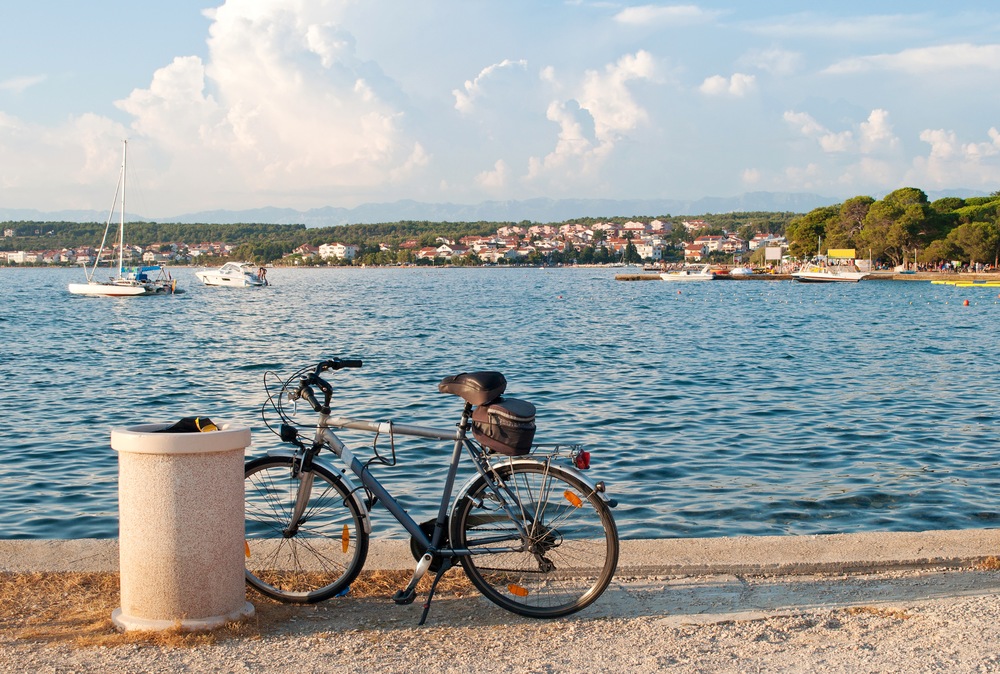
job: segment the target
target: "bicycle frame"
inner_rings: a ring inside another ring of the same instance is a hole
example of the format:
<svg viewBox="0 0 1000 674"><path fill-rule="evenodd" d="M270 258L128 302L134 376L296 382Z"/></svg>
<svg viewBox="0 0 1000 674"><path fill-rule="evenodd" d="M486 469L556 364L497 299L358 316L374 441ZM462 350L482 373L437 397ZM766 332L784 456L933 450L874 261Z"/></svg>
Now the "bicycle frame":
<svg viewBox="0 0 1000 674"><path fill-rule="evenodd" d="M519 550L526 532L522 520L526 513L514 511L489 474L489 461L467 436L472 406L467 404L458 427L450 430L388 421L374 421L337 417L321 412L311 448L305 451L311 461L321 463L344 480L365 520L366 533L370 533L371 525L368 506L357 495L357 488L346 471L332 466L320 457L321 448L327 445L346 467L427 552L419 562L411 586L426 572L435 554L450 561L463 556ZM428 535L354 453L335 433L333 429L347 429L371 433L415 437L454 442L432 534ZM500 498L500 503L518 529L521 539L513 546L484 548L475 550L442 547L442 541L447 532L448 515L455 491L455 484L463 450L468 450L477 472L459 492L460 497L480 475L485 478ZM595 483L578 471L568 466L550 466L550 459L540 460L526 456L506 459L514 463L528 462L547 465L555 472L570 472L603 500L613 505L613 501L607 497L601 483ZM303 505L309 500L310 481L303 479L297 501ZM291 529L296 527L302 511L298 506L293 514ZM563 445L550 445L557 448Z"/></svg>
<svg viewBox="0 0 1000 674"><path fill-rule="evenodd" d="M424 548L438 552L453 491L462 452L467 441L466 434L467 414L463 413L462 424L455 430L446 430L414 425L351 419L342 417L334 417L321 413L314 441L314 446L328 445L362 484ZM436 526L432 537L428 537L417 522L399 504L391 494L343 441L333 432L333 428L340 428L382 434L396 435L453 441L453 447L436 519Z"/></svg>

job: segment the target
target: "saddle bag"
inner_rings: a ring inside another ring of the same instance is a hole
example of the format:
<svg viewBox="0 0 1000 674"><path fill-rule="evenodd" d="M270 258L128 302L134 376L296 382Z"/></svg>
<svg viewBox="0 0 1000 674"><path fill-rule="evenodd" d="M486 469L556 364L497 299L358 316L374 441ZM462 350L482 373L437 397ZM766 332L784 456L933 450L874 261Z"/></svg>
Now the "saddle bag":
<svg viewBox="0 0 1000 674"><path fill-rule="evenodd" d="M474 409L472 416L472 432L477 441L485 447L499 453L511 456L519 456L529 454L536 428L535 421L536 408L532 403L514 398L505 398L501 396L490 403L480 405Z"/></svg>

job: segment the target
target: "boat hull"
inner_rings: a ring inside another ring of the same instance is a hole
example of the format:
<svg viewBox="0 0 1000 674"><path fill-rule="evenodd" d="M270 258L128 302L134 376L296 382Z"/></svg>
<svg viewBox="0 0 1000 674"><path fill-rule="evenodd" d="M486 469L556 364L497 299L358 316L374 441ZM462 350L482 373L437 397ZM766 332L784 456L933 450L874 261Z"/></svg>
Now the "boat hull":
<svg viewBox="0 0 1000 674"><path fill-rule="evenodd" d="M865 277L864 273L860 275L856 274L845 275L823 274L794 273L791 275L794 281L805 283L857 283Z"/></svg>
<svg viewBox="0 0 1000 674"><path fill-rule="evenodd" d="M166 294L170 294L173 290L172 284L127 284L105 283L86 283L82 284L69 284L68 289L71 294L93 296L125 297Z"/></svg>
<svg viewBox="0 0 1000 674"><path fill-rule="evenodd" d="M708 281L713 280L717 277L707 264L699 267L686 267L679 270L663 272L659 275L661 279L667 281L681 282L696 281Z"/></svg>
<svg viewBox="0 0 1000 674"><path fill-rule="evenodd" d="M259 275L250 270L252 265L244 263L229 262L218 269L195 272L196 277L208 286L231 287L259 287L267 285L266 281Z"/></svg>
<svg viewBox="0 0 1000 674"><path fill-rule="evenodd" d="M715 280L714 275L688 274L679 274L661 273L660 276L662 280L676 282L684 282L707 281Z"/></svg>
<svg viewBox="0 0 1000 674"><path fill-rule="evenodd" d="M264 286L263 282L255 282L242 278L236 278L217 276L209 274L204 274L199 272L195 274L205 285L210 286L233 287L255 287Z"/></svg>

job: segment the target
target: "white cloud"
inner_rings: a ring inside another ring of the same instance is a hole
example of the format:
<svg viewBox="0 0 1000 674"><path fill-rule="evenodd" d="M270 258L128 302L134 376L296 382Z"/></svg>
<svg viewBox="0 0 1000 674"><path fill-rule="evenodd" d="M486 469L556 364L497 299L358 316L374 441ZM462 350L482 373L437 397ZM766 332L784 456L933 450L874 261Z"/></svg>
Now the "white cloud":
<svg viewBox="0 0 1000 674"><path fill-rule="evenodd" d="M899 146L899 139L895 136L892 125L889 121L889 112L883 109L875 109L870 114L867 120L859 125L859 136L860 150L864 153L871 153L881 149L893 150Z"/></svg>
<svg viewBox="0 0 1000 674"><path fill-rule="evenodd" d="M832 131L821 124L807 113L786 111L783 116L784 120L797 129L802 135L815 140L825 153L850 153L869 154L879 151L894 150L899 144L898 138L894 135L892 126L889 122L889 113L882 109L875 109L870 114L867 120L857 125L857 130Z"/></svg>
<svg viewBox="0 0 1000 674"><path fill-rule="evenodd" d="M205 70L200 59L194 56L175 58L170 65L160 69L154 73L149 89L136 89L125 99L116 103L118 107L134 116L133 129L145 136L157 139L158 143L175 147L180 152L199 147L206 143L214 145L224 140L218 136L220 127L225 121L225 114L212 97L205 94Z"/></svg>
<svg viewBox="0 0 1000 674"><path fill-rule="evenodd" d="M826 129L807 113L803 113L792 111L786 111L783 116L784 120L790 124L798 128L803 135L812 137L828 133Z"/></svg>
<svg viewBox="0 0 1000 674"><path fill-rule="evenodd" d="M488 189L499 189L507 186L509 175L509 170L507 164L501 159L495 163L493 170L482 172L476 176L476 183Z"/></svg>
<svg viewBox="0 0 1000 674"><path fill-rule="evenodd" d="M786 76L793 74L801 69L803 59L801 53L789 51L775 47L767 49L751 49L738 60L739 65L765 71L773 75Z"/></svg>
<svg viewBox="0 0 1000 674"><path fill-rule="evenodd" d="M575 175L580 176L590 174L611 148L611 144L599 145L585 133L583 124L578 117L570 111L566 103L555 101L548 106L546 114L547 119L556 123L560 127L555 148L542 159L530 157L527 178L531 180L546 176L564 176ZM580 110L580 116L587 112Z"/></svg>
<svg viewBox="0 0 1000 674"><path fill-rule="evenodd" d="M990 142L978 143L969 143L963 146L963 151L965 156L971 159L979 159L996 156L1000 151L1000 132L995 127L991 127L988 132Z"/></svg>
<svg viewBox="0 0 1000 674"><path fill-rule="evenodd" d="M475 79L465 81L463 90L456 89L451 92L455 98L455 108L464 114L472 111L475 100L483 94L483 90L486 80L497 75L499 71L516 67L526 69L528 61L522 60L514 61L507 59L482 69Z"/></svg>
<svg viewBox="0 0 1000 674"><path fill-rule="evenodd" d="M696 5L673 5L669 6L643 5L642 6L628 7L615 15L614 20L621 24L646 26L654 24L682 26L710 22L719 16L720 12L702 9Z"/></svg>
<svg viewBox="0 0 1000 674"><path fill-rule="evenodd" d="M729 78L718 75L706 78L699 88L703 94L712 96L727 95L734 97L743 97L754 91L756 87L756 76L739 73L735 73Z"/></svg>
<svg viewBox="0 0 1000 674"><path fill-rule="evenodd" d="M616 63L607 65L604 71L587 71L580 93L577 97L581 107L589 111L594 119L596 136L602 142L613 142L617 135L634 129L649 118L646 111L635 101L627 86L629 82L636 80L652 80L655 76L655 65L653 57L649 52L641 50L635 54L622 56Z"/></svg>
<svg viewBox="0 0 1000 674"><path fill-rule="evenodd" d="M931 188L941 188L964 186L994 191L1000 182L1000 132L994 126L987 131L988 140L984 142L962 142L955 131L940 129L926 129L920 133L920 139L930 146L928 154L914 159L908 178Z"/></svg>
<svg viewBox="0 0 1000 674"><path fill-rule="evenodd" d="M980 143L963 143L956 132L944 129L926 129L920 133L920 139L931 146L926 156L914 159L910 177L921 184L937 188L951 187L961 185L994 191L1000 182L1000 132L992 126L987 133L988 140Z"/></svg>
<svg viewBox="0 0 1000 674"><path fill-rule="evenodd" d="M744 26L749 32L783 39L806 40L820 39L841 42L883 42L888 39L911 38L923 34L924 30L919 17L912 15L862 15L846 17L807 12L774 19L767 19Z"/></svg>
<svg viewBox="0 0 1000 674"><path fill-rule="evenodd" d="M760 170L755 168L748 168L743 170L741 177L742 182L747 185L755 185L759 183L762 177Z"/></svg>
<svg viewBox="0 0 1000 674"><path fill-rule="evenodd" d="M527 179L534 180L545 177L559 181L564 188L566 181L575 178L593 179L598 168L614 149L620 139L627 136L649 120L648 112L637 103L628 87L630 82L654 79L656 74L655 64L650 52L640 51L635 54L622 56L619 60L606 66L603 71L587 70L576 90L575 98L569 101L553 101L548 107L545 117L559 125L559 131L555 148L543 158L530 157ZM587 133L592 126L593 134Z"/></svg>
<svg viewBox="0 0 1000 674"><path fill-rule="evenodd" d="M975 45L965 43L909 49L893 54L873 55L842 60L828 67L824 72L832 74L850 74L875 70L899 71L911 74L920 74L939 71L974 68L992 71L1000 70L1000 45Z"/></svg>
<svg viewBox="0 0 1000 674"><path fill-rule="evenodd" d="M47 79L45 75L36 75L32 76L23 76L8 79L0 82L0 91L9 91L17 94L21 94L26 90L45 81Z"/></svg>
<svg viewBox="0 0 1000 674"><path fill-rule="evenodd" d="M105 117L90 113L73 117L57 127L48 128L0 112L0 187L41 201L43 210L78 208L103 210L110 205L112 188L120 167L121 158L120 141L129 135L123 126ZM59 184L59 189L52 190L52 184ZM10 162L10 157L17 157L17 162Z"/></svg>
<svg viewBox="0 0 1000 674"><path fill-rule="evenodd" d="M256 1L225 4L212 12L207 66L197 57L181 57L156 72L148 89L137 89L117 105L134 116L133 128L169 150L173 156L171 181L189 186L194 179L204 180L204 166L213 166L216 174L211 177L220 191L250 189L276 193L297 193L337 186L363 190L403 180L429 164L429 157L422 144L406 132L406 112L396 104L400 92L373 64L361 61L355 53L353 36L336 24L337 3L310 3L302 0L277 3Z"/></svg>

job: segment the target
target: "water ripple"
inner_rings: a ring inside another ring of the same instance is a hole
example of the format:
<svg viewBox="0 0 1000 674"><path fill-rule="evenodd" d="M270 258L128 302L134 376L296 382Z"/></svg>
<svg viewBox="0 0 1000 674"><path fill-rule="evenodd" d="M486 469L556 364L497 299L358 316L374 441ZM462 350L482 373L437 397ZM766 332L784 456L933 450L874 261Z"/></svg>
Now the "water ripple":
<svg viewBox="0 0 1000 674"><path fill-rule="evenodd" d="M5 462L0 470L0 536L11 538L114 537L117 533L117 457L108 445L111 427L202 414L252 427L255 454L278 444L259 419L265 370L287 376L306 363L337 355L365 359L364 370L339 372L333 379L338 410L345 415L450 426L460 409L455 398L436 393L439 378L466 370L501 369L509 380L509 395L530 400L538 407L539 440L584 441L593 452L593 477L605 480L620 503L615 516L626 537L800 534L993 526L1000 518L995 495L997 461L990 450L1000 441L993 362L1000 324L995 301L963 308L959 291L921 283L864 283L847 287L768 282L694 284L679 290L663 283L616 283L611 270L402 269L273 270L271 288L247 292L200 287L191 270L178 270L183 296L119 300L70 296L64 288L80 271L0 269L0 366L6 385L0 408L5 424ZM380 473L418 517L429 517L447 449L423 440L398 440L399 466ZM376 515L376 536L401 535L383 513ZM371 436L346 435L367 448Z"/></svg>

